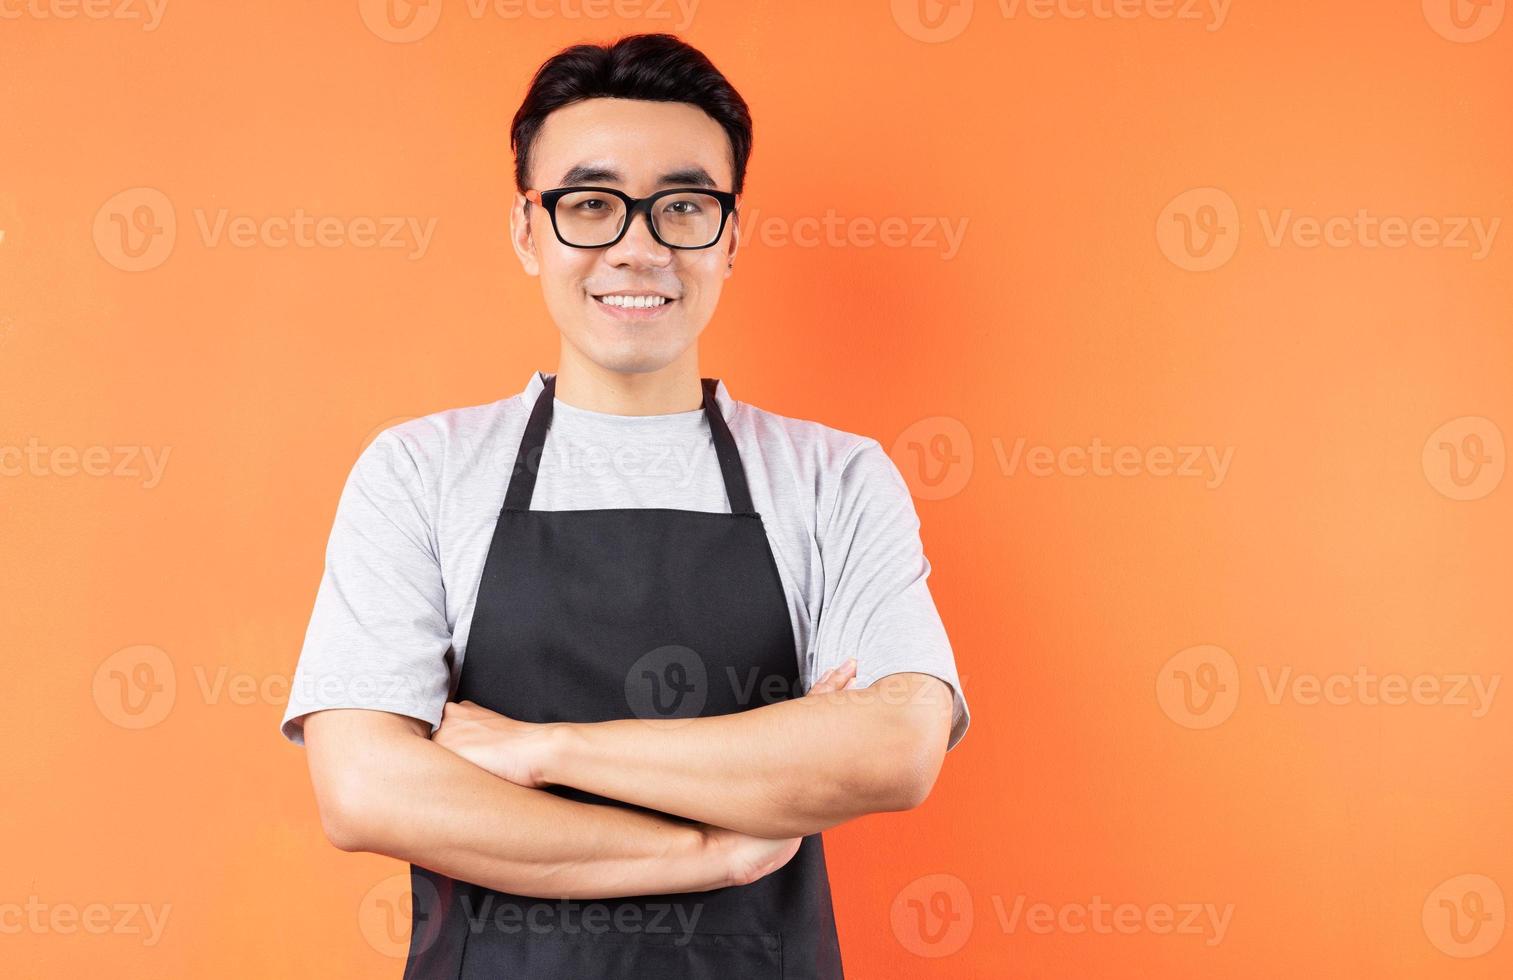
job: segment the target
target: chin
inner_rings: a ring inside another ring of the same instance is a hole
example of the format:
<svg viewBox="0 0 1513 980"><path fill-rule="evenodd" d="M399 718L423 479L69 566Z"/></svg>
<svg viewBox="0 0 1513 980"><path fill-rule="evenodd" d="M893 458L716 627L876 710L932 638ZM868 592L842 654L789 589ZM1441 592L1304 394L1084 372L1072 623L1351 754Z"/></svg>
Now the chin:
<svg viewBox="0 0 1513 980"><path fill-rule="evenodd" d="M575 345L593 363L604 370L624 374L648 373L660 370L675 361L685 350L687 346L672 342L671 338L625 337L611 339L600 336L588 343Z"/></svg>

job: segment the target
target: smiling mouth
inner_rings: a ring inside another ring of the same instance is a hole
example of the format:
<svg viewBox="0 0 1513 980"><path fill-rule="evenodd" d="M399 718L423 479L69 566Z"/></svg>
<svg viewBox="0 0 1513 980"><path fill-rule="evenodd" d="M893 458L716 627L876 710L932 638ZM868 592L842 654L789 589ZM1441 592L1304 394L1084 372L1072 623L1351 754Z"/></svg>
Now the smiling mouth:
<svg viewBox="0 0 1513 980"><path fill-rule="evenodd" d="M593 297L599 305L618 310L652 310L664 308L674 303L675 299L657 294L635 294L614 293L597 295Z"/></svg>

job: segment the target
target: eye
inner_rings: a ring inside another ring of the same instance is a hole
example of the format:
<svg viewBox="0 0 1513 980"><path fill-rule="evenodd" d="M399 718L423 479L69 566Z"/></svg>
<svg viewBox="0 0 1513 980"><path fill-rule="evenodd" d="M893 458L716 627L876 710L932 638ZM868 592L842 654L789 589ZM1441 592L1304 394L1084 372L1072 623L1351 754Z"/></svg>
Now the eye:
<svg viewBox="0 0 1513 980"><path fill-rule="evenodd" d="M701 209L697 202L685 199L685 200L674 201L667 206L667 210L678 215L688 215L700 213Z"/></svg>

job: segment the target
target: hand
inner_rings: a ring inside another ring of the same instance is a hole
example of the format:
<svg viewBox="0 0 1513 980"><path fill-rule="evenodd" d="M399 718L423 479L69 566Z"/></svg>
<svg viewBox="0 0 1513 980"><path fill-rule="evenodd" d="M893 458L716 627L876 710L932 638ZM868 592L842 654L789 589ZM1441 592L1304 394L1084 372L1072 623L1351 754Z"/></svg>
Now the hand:
<svg viewBox="0 0 1513 980"><path fill-rule="evenodd" d="M528 788L539 788L548 784L541 776L543 755L548 750L550 726L518 721L469 701L445 703L442 722L432 737L432 741L499 777Z"/></svg>
<svg viewBox="0 0 1513 980"><path fill-rule="evenodd" d="M726 869L727 886L751 884L786 865L796 853L802 841L802 837L773 839L753 836L706 823L702 828L708 845L713 853L717 854Z"/></svg>
<svg viewBox="0 0 1513 980"><path fill-rule="evenodd" d="M820 695L837 691L850 689L856 678L857 664L856 658L852 657L837 667L832 668L819 678L811 688L806 692L806 696Z"/></svg>

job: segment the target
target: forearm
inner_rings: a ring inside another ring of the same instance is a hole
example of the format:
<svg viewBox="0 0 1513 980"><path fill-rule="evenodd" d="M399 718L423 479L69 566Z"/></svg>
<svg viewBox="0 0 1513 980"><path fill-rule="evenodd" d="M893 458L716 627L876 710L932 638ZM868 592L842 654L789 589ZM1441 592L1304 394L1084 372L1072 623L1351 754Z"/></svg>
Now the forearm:
<svg viewBox="0 0 1513 980"><path fill-rule="evenodd" d="M552 747L543 754L541 775L545 782L570 785L593 793L755 835L767 837L802 836L868 813L909 809L916 804L939 770L943 749L920 737L921 730L934 731L945 695L945 722L949 723L949 696L943 683L921 675L893 675L871 687L802 697L727 715L670 721L631 719L598 723L553 726Z"/></svg>
<svg viewBox="0 0 1513 980"><path fill-rule="evenodd" d="M334 739L332 731L313 733L311 728L342 726L338 712L321 712L306 720L312 767L329 770L316 782L323 818L334 841L344 849L378 852L497 890L536 897L593 899L668 892L702 891L729 884L726 868L700 827L617 807L584 804L507 782L463 760L425 737L423 723L387 716L418 727L389 728L362 738ZM340 759L317 747L341 745Z"/></svg>

